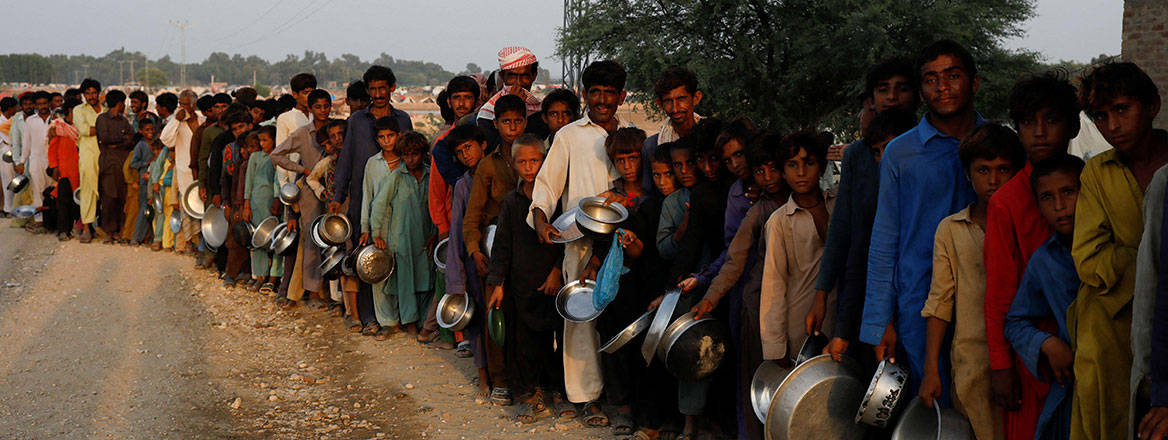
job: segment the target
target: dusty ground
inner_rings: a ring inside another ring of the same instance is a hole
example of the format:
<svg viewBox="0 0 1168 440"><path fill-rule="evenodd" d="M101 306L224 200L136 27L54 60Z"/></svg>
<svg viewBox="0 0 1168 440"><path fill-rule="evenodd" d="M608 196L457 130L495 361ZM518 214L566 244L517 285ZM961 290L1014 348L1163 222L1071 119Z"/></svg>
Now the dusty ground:
<svg viewBox="0 0 1168 440"><path fill-rule="evenodd" d="M523 428L511 420L507 409L477 405L471 400L473 364L448 352L424 348L401 337L382 342L347 333L337 319L306 309L279 312L265 296L220 287L209 272L194 269L192 258L140 248L59 242L49 235L32 235L0 220L0 438L429 438L450 439L473 438L611 438L608 429L586 428L577 421L557 422L545 419Z"/></svg>

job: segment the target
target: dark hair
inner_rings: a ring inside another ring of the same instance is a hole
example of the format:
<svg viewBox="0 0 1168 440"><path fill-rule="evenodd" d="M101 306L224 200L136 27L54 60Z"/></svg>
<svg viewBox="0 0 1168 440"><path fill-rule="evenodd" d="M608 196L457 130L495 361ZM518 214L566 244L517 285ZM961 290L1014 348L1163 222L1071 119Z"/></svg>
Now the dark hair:
<svg viewBox="0 0 1168 440"><path fill-rule="evenodd" d="M233 94L237 101L250 106L256 102L258 95L258 93L253 87L241 87L235 90Z"/></svg>
<svg viewBox="0 0 1168 440"><path fill-rule="evenodd" d="M36 93L32 91L28 91L30 92L25 92L18 95L19 102L22 103L28 101L35 101L35 97Z"/></svg>
<svg viewBox="0 0 1168 440"><path fill-rule="evenodd" d="M476 100L479 98L480 88L477 82L473 78L463 75L452 78L447 84L446 91L451 95L462 92L469 92L473 94Z"/></svg>
<svg viewBox="0 0 1168 440"><path fill-rule="evenodd" d="M322 134L327 140L328 133L332 128L340 126L342 133L347 132L347 126L348 128L347 120L343 119L329 119L322 127L321 129L317 131L317 143L322 144L321 138Z"/></svg>
<svg viewBox="0 0 1168 440"><path fill-rule="evenodd" d="M865 76L865 86L861 98L866 99L873 98L875 89L880 82L889 80L897 76L903 76L914 87L919 88L919 81L917 77L920 70L915 68L911 59L907 57L899 56L883 60L870 67Z"/></svg>
<svg viewBox="0 0 1168 440"><path fill-rule="evenodd" d="M898 108L890 108L875 115L862 134L864 143L870 147L887 139L896 137L912 129L918 122L914 113L909 111Z"/></svg>
<svg viewBox="0 0 1168 440"><path fill-rule="evenodd" d="M958 58L971 76L976 76L978 72L974 58L967 49L955 41L947 39L943 39L935 42L922 49L917 60L915 72L919 73L915 76L919 88L921 77L920 73L924 65L934 60L943 55L949 55Z"/></svg>
<svg viewBox="0 0 1168 440"><path fill-rule="evenodd" d="M214 100L211 95L203 95L196 100L196 108L200 111L205 113L210 110L214 103Z"/></svg>
<svg viewBox="0 0 1168 440"><path fill-rule="evenodd" d="M585 91L594 86L604 86L613 87L620 91L624 89L627 77L627 73L624 67L618 62L611 60L605 60L592 63L585 68L581 76Z"/></svg>
<svg viewBox="0 0 1168 440"><path fill-rule="evenodd" d="M94 88L100 91L101 89L101 83L95 79L89 78L85 78L81 83L79 88L83 93L90 88Z"/></svg>
<svg viewBox="0 0 1168 440"><path fill-rule="evenodd" d="M1154 104L1160 101L1158 88L1148 74L1135 64L1130 62L1110 62L1098 66L1082 77L1079 97L1082 108L1087 109L1095 108L1108 103L1120 96L1127 96L1138 99L1142 104L1149 105Z"/></svg>
<svg viewBox="0 0 1168 440"><path fill-rule="evenodd" d="M63 98L63 95L59 92L51 92L50 94L50 98L61 97Z"/></svg>
<svg viewBox="0 0 1168 440"><path fill-rule="evenodd" d="M323 99L328 101L331 106L332 100L331 94L327 90L323 89L314 89L308 96L306 101L308 106L312 106L316 101Z"/></svg>
<svg viewBox="0 0 1168 440"><path fill-rule="evenodd" d="M140 130L143 125L149 125L153 126L155 125L155 121L151 118L144 118L137 121Z"/></svg>
<svg viewBox="0 0 1168 440"><path fill-rule="evenodd" d="M105 101L106 106L111 108L115 106L119 103L123 103L126 99L126 95L123 91L116 90L111 90L106 94ZM42 92L38 92L36 99L40 99L43 98L48 99L49 97L47 93ZM44 95L40 94L44 93Z"/></svg>
<svg viewBox="0 0 1168 440"><path fill-rule="evenodd" d="M486 100L488 97L493 96L494 93L498 91L499 81L497 77L500 72L496 70L490 72L487 76L485 83L485 87L487 92L486 97L480 96L480 99Z"/></svg>
<svg viewBox="0 0 1168 440"><path fill-rule="evenodd" d="M986 123L977 127L959 143L958 153L964 169L968 169L974 160L978 159L991 160L998 158L1006 158L1017 168L1021 168L1026 160L1026 153L1016 133L1004 126L996 123Z"/></svg>
<svg viewBox="0 0 1168 440"><path fill-rule="evenodd" d="M375 120L373 126L373 133L375 137L379 131L388 130L398 133L401 133L401 128L396 118L389 116L384 116Z"/></svg>
<svg viewBox="0 0 1168 440"><path fill-rule="evenodd" d="M300 73L293 76L290 80L290 84L291 90L295 93L302 91L309 88L313 89L317 88L317 79L313 74L307 73Z"/></svg>
<svg viewBox="0 0 1168 440"><path fill-rule="evenodd" d="M544 115L548 112L551 105L557 102L564 103L577 119L580 111L580 98L572 90L564 88L557 88L545 96L541 104L541 111Z"/></svg>
<svg viewBox="0 0 1168 440"><path fill-rule="evenodd" d="M358 80L351 83L346 89L346 98L351 99L368 100L370 99L365 82Z"/></svg>
<svg viewBox="0 0 1168 440"><path fill-rule="evenodd" d="M135 90L131 92L128 95L131 100L135 99L148 104L149 102L149 97L144 91L140 90Z"/></svg>
<svg viewBox="0 0 1168 440"><path fill-rule="evenodd" d="M0 98L0 112L4 112L10 109L19 105L18 101L14 98L10 97Z"/></svg>
<svg viewBox="0 0 1168 440"><path fill-rule="evenodd" d="M253 119L248 109L245 105L237 103L232 103L220 116L220 120L225 122L226 124L245 123L251 124Z"/></svg>
<svg viewBox="0 0 1168 440"><path fill-rule="evenodd" d="M783 138L778 152L778 158L776 162L781 164L798 156L799 150L804 150L822 166L827 162L826 158L827 152L830 142L825 142L826 138L817 133L810 131L799 131L788 135Z"/></svg>
<svg viewBox="0 0 1168 440"><path fill-rule="evenodd" d="M82 94L81 90L77 88L67 88L63 95L66 100L71 97L76 97L80 98Z"/></svg>
<svg viewBox="0 0 1168 440"><path fill-rule="evenodd" d="M1037 183L1040 178L1048 176L1057 172L1062 172L1079 178L1085 166L1085 162L1078 157L1073 155L1064 153L1055 155L1047 158L1035 164L1030 176L1030 184L1037 197Z"/></svg>
<svg viewBox="0 0 1168 440"><path fill-rule="evenodd" d="M774 162L777 164L781 162L779 152L784 140L782 134L777 132L762 132L756 136L746 150L746 157L748 165L752 168L764 165L770 162Z"/></svg>
<svg viewBox="0 0 1168 440"><path fill-rule="evenodd" d="M526 118L526 105L524 101L516 95L507 94L500 97L495 104L494 113L496 118L501 118L504 113L509 112L518 112L522 117Z"/></svg>
<svg viewBox="0 0 1168 440"><path fill-rule="evenodd" d="M444 139L452 152L459 146L468 141L475 141L481 144L486 141L485 135L481 129L475 124L466 124L457 126L450 131Z"/></svg>
<svg viewBox="0 0 1168 440"><path fill-rule="evenodd" d="M450 106L448 100L450 95L449 91L444 89L439 94L436 99L436 102L439 108L440 115L444 122L448 124L452 124L456 122L455 119L456 115Z"/></svg>
<svg viewBox="0 0 1168 440"><path fill-rule="evenodd" d="M173 113L178 105L178 96L173 93L168 92L158 95L155 100L156 106L159 107L166 108L169 112Z"/></svg>
<svg viewBox="0 0 1168 440"><path fill-rule="evenodd" d="M425 135L415 131L410 131L401 135L394 146L394 153L400 156L412 152L419 152L426 153L430 147Z"/></svg>
<svg viewBox="0 0 1168 440"><path fill-rule="evenodd" d="M296 99L289 94L283 94L276 101L280 107L276 113L279 114L295 108L296 104Z"/></svg>
<svg viewBox="0 0 1168 440"><path fill-rule="evenodd" d="M62 108L67 112L72 111L76 106L81 105L83 101L81 97L76 95L74 96L66 96Z"/></svg>
<svg viewBox="0 0 1168 440"><path fill-rule="evenodd" d="M213 96L213 104L225 104L230 105L233 101L230 95L223 93L218 93Z"/></svg>
<svg viewBox="0 0 1168 440"><path fill-rule="evenodd" d="M671 164L672 160L671 153L671 148L669 148L669 143L665 143L657 146L653 153L652 157L647 159L650 159L651 163L660 163Z"/></svg>
<svg viewBox="0 0 1168 440"><path fill-rule="evenodd" d="M721 147L715 142L722 130L723 125L721 120L713 117L709 117L701 120L695 124L691 133L688 137L692 143L696 146L695 152L703 155L713 153L716 147ZM720 154L720 151L716 154Z"/></svg>
<svg viewBox="0 0 1168 440"><path fill-rule="evenodd" d="M632 127L619 128L607 136L604 143L606 152L609 159L613 160L617 154L641 153L643 145L646 139L646 135L644 131L638 128Z"/></svg>
<svg viewBox="0 0 1168 440"><path fill-rule="evenodd" d="M757 131L756 124L747 116L743 115L735 118L726 123L714 142L714 147L720 150L729 142L732 140L739 142L744 148L748 146L755 135Z"/></svg>
<svg viewBox="0 0 1168 440"><path fill-rule="evenodd" d="M1016 127L1024 120L1043 109L1051 109L1061 114L1072 130L1071 137L1077 134L1079 128L1078 115L1080 108L1076 88L1067 79L1064 72L1060 70L1052 70L1042 74L1030 76L1016 82L1011 91L1009 102L1009 116Z"/></svg>
<svg viewBox="0 0 1168 440"><path fill-rule="evenodd" d="M46 91L41 90L43 91L38 91L34 93L33 97L34 101L43 99L47 101L51 100L51 95ZM124 98L124 93L123 96Z"/></svg>
<svg viewBox="0 0 1168 440"><path fill-rule="evenodd" d="M653 89L657 98L661 98L674 89L682 86L691 95L698 91L698 79L696 74L691 70L681 67L675 67L664 70L660 73L654 84Z"/></svg>
<svg viewBox="0 0 1168 440"><path fill-rule="evenodd" d="M274 125L263 125L256 129L258 134L265 134L274 140L275 140L276 136L276 129Z"/></svg>
<svg viewBox="0 0 1168 440"><path fill-rule="evenodd" d="M386 81L388 85L392 86L396 85L396 78L392 69L383 66L373 65L367 69L363 75L363 80L367 87L374 81Z"/></svg>

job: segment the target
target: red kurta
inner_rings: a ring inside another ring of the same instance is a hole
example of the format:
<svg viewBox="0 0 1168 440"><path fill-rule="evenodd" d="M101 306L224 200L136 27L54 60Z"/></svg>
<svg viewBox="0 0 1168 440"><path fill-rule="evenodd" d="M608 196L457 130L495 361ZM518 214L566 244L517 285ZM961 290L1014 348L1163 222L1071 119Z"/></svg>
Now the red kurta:
<svg viewBox="0 0 1168 440"><path fill-rule="evenodd" d="M1014 412L1004 411L1006 438L1010 440L1029 440L1034 438L1037 422L1049 389L1049 384L1036 379L1013 351L1004 334L1004 323L1030 257L1052 235L1052 230L1039 211L1030 182L1033 165L1028 162L1024 168L994 194L989 203L984 249L984 263L986 271L985 318L991 369L998 370L1013 368L1021 379L1022 408Z"/></svg>
<svg viewBox="0 0 1168 440"><path fill-rule="evenodd" d="M438 230L439 234L445 234L449 232L451 220L451 186L447 185L439 173L432 155L431 156L431 170L428 187L428 210L432 221ZM449 134L450 128L438 135L435 141L435 145Z"/></svg>
<svg viewBox="0 0 1168 440"><path fill-rule="evenodd" d="M79 158L78 145L76 139L66 136L62 136L58 135L51 138L49 142L48 151L48 161L49 167L58 169L59 174L61 179L68 179L73 189L80 187L79 166ZM56 186L53 190L54 197L61 197L57 193ZM65 196L72 197L71 194Z"/></svg>

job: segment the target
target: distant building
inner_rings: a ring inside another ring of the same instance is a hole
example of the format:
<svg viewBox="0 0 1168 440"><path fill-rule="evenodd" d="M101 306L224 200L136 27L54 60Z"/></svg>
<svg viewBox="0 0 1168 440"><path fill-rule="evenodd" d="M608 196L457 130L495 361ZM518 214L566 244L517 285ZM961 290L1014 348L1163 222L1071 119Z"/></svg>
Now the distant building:
<svg viewBox="0 0 1168 440"><path fill-rule="evenodd" d="M1149 74L1159 89L1162 101L1168 102L1168 2L1161 0L1125 0L1124 5L1122 40L1122 59L1136 63ZM1168 127L1168 110L1162 110L1154 123L1159 128Z"/></svg>

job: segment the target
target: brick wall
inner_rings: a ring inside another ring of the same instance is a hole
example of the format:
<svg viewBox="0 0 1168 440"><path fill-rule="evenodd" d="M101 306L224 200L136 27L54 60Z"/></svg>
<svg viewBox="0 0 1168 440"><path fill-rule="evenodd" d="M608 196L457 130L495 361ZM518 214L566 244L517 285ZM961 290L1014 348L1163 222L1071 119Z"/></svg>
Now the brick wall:
<svg viewBox="0 0 1168 440"><path fill-rule="evenodd" d="M1158 86L1163 102L1168 103L1168 3L1163 0L1125 0L1122 35L1122 58L1126 61L1135 62L1149 74ZM1168 127L1168 107L1161 110L1155 125L1159 127Z"/></svg>

